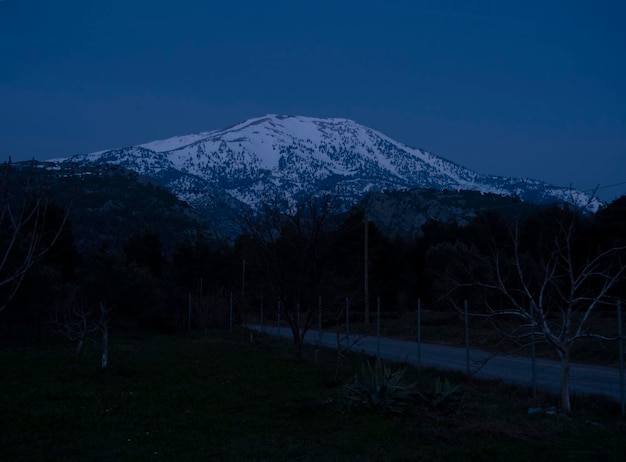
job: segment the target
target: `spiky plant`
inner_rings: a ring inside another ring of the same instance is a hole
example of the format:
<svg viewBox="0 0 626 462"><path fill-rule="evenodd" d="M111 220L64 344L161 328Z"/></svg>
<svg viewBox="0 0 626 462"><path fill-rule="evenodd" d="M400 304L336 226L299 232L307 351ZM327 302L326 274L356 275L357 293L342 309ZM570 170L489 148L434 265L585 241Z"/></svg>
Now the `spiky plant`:
<svg viewBox="0 0 626 462"><path fill-rule="evenodd" d="M451 385L447 378L443 382L440 377L436 378L432 392L425 392L417 391L417 393L430 408L437 409L452 410L458 408L461 397L461 385Z"/></svg>
<svg viewBox="0 0 626 462"><path fill-rule="evenodd" d="M355 408L364 408L378 413L389 414L404 414L415 402L415 385L406 383L404 376L406 368L399 369L394 371L377 359L373 365L368 361L364 361L361 366L361 377L355 375L352 383L343 387L341 396L348 409Z"/></svg>

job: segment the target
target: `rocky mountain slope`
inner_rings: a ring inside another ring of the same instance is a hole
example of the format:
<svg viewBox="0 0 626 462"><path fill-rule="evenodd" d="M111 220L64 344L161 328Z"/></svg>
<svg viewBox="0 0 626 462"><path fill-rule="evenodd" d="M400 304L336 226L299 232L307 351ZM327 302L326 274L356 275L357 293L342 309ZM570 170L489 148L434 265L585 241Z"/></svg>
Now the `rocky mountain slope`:
<svg viewBox="0 0 626 462"><path fill-rule="evenodd" d="M518 198L524 201L536 203L568 202L584 207L591 200L587 194L535 180L482 175L421 149L409 147L374 130L345 119L268 115L260 118L251 119L229 128L151 142L140 145L76 156L55 162L86 164L92 163L117 165L154 179L211 219L234 218L243 211L258 210L262 203L280 198L291 204L307 198L324 194L334 194L346 208L354 204L369 192L421 189L448 190L456 191L467 190ZM597 201L591 201L592 211L601 204Z"/></svg>

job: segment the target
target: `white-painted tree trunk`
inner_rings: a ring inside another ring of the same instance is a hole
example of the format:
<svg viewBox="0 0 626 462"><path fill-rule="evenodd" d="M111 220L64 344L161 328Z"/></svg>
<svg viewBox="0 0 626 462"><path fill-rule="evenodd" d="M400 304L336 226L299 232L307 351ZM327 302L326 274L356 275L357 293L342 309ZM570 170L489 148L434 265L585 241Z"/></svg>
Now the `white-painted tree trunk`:
<svg viewBox="0 0 626 462"><path fill-rule="evenodd" d="M569 386L569 378L571 365L570 362L570 354L568 349L563 355L561 359L561 383L560 387L561 401L561 408L564 413L568 415L571 413L570 391Z"/></svg>
<svg viewBox="0 0 626 462"><path fill-rule="evenodd" d="M104 370L108 365L109 353L109 340L108 327L108 323L104 323L102 327L102 349L101 366Z"/></svg>
<svg viewBox="0 0 626 462"><path fill-rule="evenodd" d="M77 355L79 355L82 353L84 345L84 341L85 335L81 335L77 343L76 352Z"/></svg>

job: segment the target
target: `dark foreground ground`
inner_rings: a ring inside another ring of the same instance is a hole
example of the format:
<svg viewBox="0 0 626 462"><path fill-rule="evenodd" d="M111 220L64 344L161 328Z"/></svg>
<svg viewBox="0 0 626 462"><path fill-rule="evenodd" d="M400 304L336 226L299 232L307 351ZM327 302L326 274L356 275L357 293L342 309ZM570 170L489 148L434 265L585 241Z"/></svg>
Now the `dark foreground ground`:
<svg viewBox="0 0 626 462"><path fill-rule="evenodd" d="M431 389L437 376L463 386L460 404L440 409L418 404L403 416L381 415L366 411L347 410L338 401L339 391L360 371L363 358L355 355L338 359L337 351L306 348L302 360L294 360L290 343L256 334L253 343L243 330L232 334L216 332L184 336L128 335L111 337L110 368L100 371L97 351L93 346L81 357L74 356L72 345L57 337L44 335L40 340L0 342L0 461L132 461L155 460L179 461L214 460L381 461L443 460L572 461L622 461L626 452L626 426L617 404L597 396L573 400L574 414L571 418L546 413L528 414L528 408L558 406L558 400L549 394L531 398L528 390L493 381L467 379L459 374L430 369L419 373L408 369L405 378L424 390Z"/></svg>

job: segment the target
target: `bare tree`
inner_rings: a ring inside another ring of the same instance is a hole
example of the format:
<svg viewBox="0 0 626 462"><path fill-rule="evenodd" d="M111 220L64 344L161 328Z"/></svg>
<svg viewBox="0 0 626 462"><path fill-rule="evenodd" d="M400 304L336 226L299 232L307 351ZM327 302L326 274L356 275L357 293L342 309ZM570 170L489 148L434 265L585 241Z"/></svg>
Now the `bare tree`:
<svg viewBox="0 0 626 462"><path fill-rule="evenodd" d="M92 321L92 315L91 310L85 309L81 303L77 303L75 307L65 310L59 308L53 313L51 321L54 328L65 336L69 340L76 343L76 354L79 355L83 352L85 342L89 336L98 330L97 324Z"/></svg>
<svg viewBox="0 0 626 462"><path fill-rule="evenodd" d="M65 213L59 225L51 229L47 220L49 209L52 203L47 190L43 188L38 188L33 185L30 176L22 187L21 197L12 193L10 186L10 177L12 165L10 160L3 165L3 175L0 193L0 288L4 291L0 304L0 311L4 310L9 302L13 299L26 275L33 265L53 247L63 230L69 214L69 208Z"/></svg>
<svg viewBox="0 0 626 462"><path fill-rule="evenodd" d="M286 213L281 213L281 208L275 206L267 205L263 214L248 225L248 237L255 254L246 260L251 262L250 268L257 268L263 278L260 289L268 296L278 300L282 319L287 322L292 332L296 356L300 356L305 334L318 322L319 312L319 296L324 295L337 286L338 278L334 278L326 264L330 242L329 223L334 207L330 197L311 199L295 207L290 207ZM333 305L325 302L325 307ZM333 299L325 296L325 300Z"/></svg>
<svg viewBox="0 0 626 462"><path fill-rule="evenodd" d="M98 303L98 309L92 308L85 308L83 303L78 302L74 308L66 310L57 309L54 314L51 321L54 328L71 341L77 342L76 349L76 354L81 354L84 349L85 342L90 339L96 340L95 336L100 335L101 347L101 366L104 370L108 365L109 353L109 332L110 316L112 308L104 302Z"/></svg>
<svg viewBox="0 0 626 462"><path fill-rule="evenodd" d="M449 278L450 297L456 290L466 291L472 287L482 289L482 312L473 314L497 319L517 320L512 331L500 331L518 340L538 335L548 343L559 356L561 365L560 396L562 411L569 414L571 410L569 380L572 347L582 339L591 338L614 341L618 337L608 337L593 331L593 318L599 308L616 302L614 290L619 282L626 274L626 244L596 242L592 233L585 233L585 219L580 212L562 206L547 212L547 224L543 223L543 232L537 223L527 222L525 227L518 223L508 228L508 242L493 242L490 271L486 271L483 257L477 256L479 263L475 264L468 260L454 263L456 270L447 269L443 276Z"/></svg>

